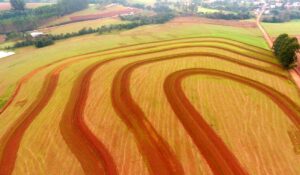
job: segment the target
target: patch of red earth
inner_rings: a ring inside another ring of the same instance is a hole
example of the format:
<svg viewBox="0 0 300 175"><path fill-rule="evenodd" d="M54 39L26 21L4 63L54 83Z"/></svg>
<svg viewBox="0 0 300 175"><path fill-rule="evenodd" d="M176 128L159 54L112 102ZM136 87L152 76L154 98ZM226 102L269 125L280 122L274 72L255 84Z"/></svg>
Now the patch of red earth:
<svg viewBox="0 0 300 175"><path fill-rule="evenodd" d="M0 43L4 42L6 39L5 35L0 35Z"/></svg>
<svg viewBox="0 0 300 175"><path fill-rule="evenodd" d="M171 21L171 23L182 24L187 23L204 24L222 25L229 26L238 27L251 28L255 28L257 27L255 23L255 22L246 21L230 20L212 19L205 18L199 17L195 17L191 16L189 17L181 17L175 18L175 19Z"/></svg>
<svg viewBox="0 0 300 175"><path fill-rule="evenodd" d="M46 5L50 5L52 3L26 3L26 7L31 8L35 8ZM3 10L10 10L11 8L11 7L10 3L0 3L0 11Z"/></svg>
<svg viewBox="0 0 300 175"><path fill-rule="evenodd" d="M115 17L122 15L130 14L134 14L139 12L141 10L134 8L128 8L121 10L117 10L113 11L100 13L96 14L86 15L78 16L74 16L70 17L70 20L74 22L74 21L78 21L91 20L102 18Z"/></svg>

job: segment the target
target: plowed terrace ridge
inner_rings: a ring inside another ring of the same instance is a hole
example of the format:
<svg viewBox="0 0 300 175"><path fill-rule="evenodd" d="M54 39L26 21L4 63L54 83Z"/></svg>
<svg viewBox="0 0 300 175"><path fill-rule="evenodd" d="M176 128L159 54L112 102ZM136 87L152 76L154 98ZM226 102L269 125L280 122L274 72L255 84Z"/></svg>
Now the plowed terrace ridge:
<svg viewBox="0 0 300 175"><path fill-rule="evenodd" d="M56 88L60 72L69 65L85 59L92 58L90 57L84 57L79 59L78 59L65 63L52 71L47 77L42 89L39 94L39 98L30 106L20 118L20 119L12 130L12 131L7 134L5 141L6 145L3 152L0 167L0 173L4 172L7 174L11 174L16 156L17 151L22 137L25 131L33 120L38 114L47 104ZM111 175L115 173L115 168L113 164L111 159L105 148L103 148L101 142L96 139L85 125L83 122L82 115L77 115L79 116L75 116L76 123L71 126L72 128L77 122L77 128L79 127L84 136L88 137L90 140L89 146L93 149L97 149L101 155L101 159L97 159L105 166L99 169L99 172L105 170L105 172L111 172ZM255 68L260 69L262 71L280 76L283 78L288 78L281 74L267 70L258 66L252 65L254 69ZM207 53L199 52L195 53L192 53L191 56L203 55L212 56L216 57L216 54ZM251 64L240 61L233 59L227 59L228 60L246 66L251 67ZM127 58L131 56L142 55L146 53L142 53L140 54L135 54L122 57L118 58L113 58L110 60L115 60ZM85 102L81 102L75 105L80 106L79 114L81 114L84 107ZM96 67L90 67L94 70L92 71L89 69L88 77L92 74L97 67L104 63L98 63ZM66 118L64 116L61 127L63 131L66 127L63 123ZM29 75L25 80L25 82L35 74L38 72L35 72ZM182 54L180 55L176 55L177 57L188 56L190 54ZM79 99L85 101L86 96L81 97L77 99ZM89 78L83 78L85 83L89 81ZM88 87L84 87L84 92L88 91ZM170 58L170 56L159 58L162 59ZM218 55L226 60L225 57L227 56ZM182 168L178 168L179 175ZM74 134L72 130L69 130L73 136ZM89 173L88 168L86 170L87 175ZM101 146L103 150L98 150ZM84 143L84 148L86 145ZM75 153L75 155L79 155ZM92 158L89 160L93 160ZM226 50L230 51L229 49Z"/></svg>

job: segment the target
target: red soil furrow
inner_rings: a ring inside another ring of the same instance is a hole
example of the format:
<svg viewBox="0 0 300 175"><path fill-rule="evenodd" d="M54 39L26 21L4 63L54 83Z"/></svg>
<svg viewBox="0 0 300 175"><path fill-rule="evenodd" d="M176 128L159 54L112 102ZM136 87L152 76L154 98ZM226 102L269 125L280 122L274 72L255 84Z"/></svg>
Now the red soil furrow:
<svg viewBox="0 0 300 175"><path fill-rule="evenodd" d="M212 69L194 68L196 69L189 69L176 72L168 76L165 81L164 86L165 93L168 99L168 100L177 116L191 136L200 151L206 159L215 174L244 174L243 171L236 169L237 167L234 162L238 161L233 157L231 157L231 153L226 147L224 143L221 139L206 122L190 102L184 93L181 84L182 80L189 76L202 74L216 76L236 81L256 89L266 95L282 109L296 126L299 130L300 126L300 107L298 106L286 96L275 90L259 82L241 76L226 72Z"/></svg>
<svg viewBox="0 0 300 175"><path fill-rule="evenodd" d="M132 131L136 139L141 152L144 157L149 165L149 169L151 174L155 175L159 174L170 175L176 175L184 174L183 169L179 161L171 150L166 142L160 137L137 104L133 100L130 93L129 87L129 83L130 71L128 71L128 66L125 66L118 72L114 79L111 93L113 106L118 114L127 125Z"/></svg>
<svg viewBox="0 0 300 175"><path fill-rule="evenodd" d="M84 121L84 110L86 103L89 91L90 85L90 81L93 74L97 69L103 65L108 63L114 59L110 59L96 64L88 67L85 70L76 81L73 87L64 112L62 118L62 120L60 124L61 134L71 150L75 155L81 163L87 174L99 174L97 168L101 169L97 163L97 162L102 161L105 168L106 168L105 173L111 175L118 174L116 166L113 162L113 160L106 150L103 150L104 146L90 130ZM87 160L87 156L92 157ZM95 156L97 155L103 155L101 156Z"/></svg>
<svg viewBox="0 0 300 175"><path fill-rule="evenodd" d="M1 175L8 175L12 174L21 140L26 130L30 125L31 123L45 107L51 98L53 94L56 89L60 73L67 67L79 60L73 60L64 64L63 64L52 71L48 74L40 92L39 91L38 97L25 111L19 118L17 122L3 137L1 141L1 145L0 172ZM87 143L80 139L76 144L76 148L81 151L89 149L92 154L88 154L83 157L84 159L80 160L84 168L86 164L93 164L88 167L93 167L93 173L90 172L90 169L84 169L86 174L105 174L107 168L107 172L113 172L115 166L109 154L100 141L90 143L90 142ZM78 128L81 132L81 138L90 138L90 132L85 129L87 128ZM81 126L81 120L75 120L73 124L77 126ZM71 122L69 121L64 127L69 127ZM106 168L105 165L109 165ZM103 166L103 162L105 163ZM94 158L97 157L97 159Z"/></svg>
<svg viewBox="0 0 300 175"><path fill-rule="evenodd" d="M16 97L20 90L23 85L32 77L41 71L51 66L73 58L74 57L69 57L64 59L58 60L56 61L40 67L30 72L20 79L12 95L7 102L0 110L0 116L12 103ZM122 46L111 49L103 50L101 52L115 51L119 49L128 48L136 46L140 46L149 44L160 43L168 42L173 41L180 41L188 39L197 39L197 37L196 37L194 38L190 38L176 39L161 41L156 41L147 43L128 45L130 46ZM100 51L95 51L97 52L92 52L80 55L78 56L89 56L89 55L98 53L97 55L92 56L93 58L98 56L101 55L101 53L99 53ZM271 55L260 53L247 47L241 47L242 48L246 50L261 54L266 56L270 56ZM233 46L240 47L238 44L234 44L229 42L223 41L218 41L218 43L228 44L229 45ZM270 64L275 66L278 67L278 65L274 63L269 62L265 60L257 58L257 60L259 60L266 63L270 63ZM154 48L159 47L164 45L166 44L161 44L159 45L154 46L150 47L146 47L149 48ZM201 43L201 41L196 41L194 42L178 42L181 43ZM202 42L214 42L213 38L212 40L206 40ZM249 55L243 54L236 52L234 52L244 56L248 56L249 58ZM265 50L264 49L253 46L250 46L261 50ZM146 48L144 48L138 48L134 50L141 50ZM234 42L241 43L240 42L232 40L228 40ZM103 55L102 56L110 54L114 54L112 53L108 53L106 54L102 54ZM218 48L222 48L220 47L215 47ZM173 43L171 44L175 44L177 43ZM198 37L199 38L201 39L201 37ZM212 38L214 37L209 37Z"/></svg>

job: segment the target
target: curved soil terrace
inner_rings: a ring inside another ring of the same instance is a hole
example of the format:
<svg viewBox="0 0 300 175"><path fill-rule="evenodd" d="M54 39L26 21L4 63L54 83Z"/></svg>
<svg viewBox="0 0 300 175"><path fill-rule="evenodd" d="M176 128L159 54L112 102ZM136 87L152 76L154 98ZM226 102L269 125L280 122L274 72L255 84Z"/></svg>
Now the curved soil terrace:
<svg viewBox="0 0 300 175"><path fill-rule="evenodd" d="M115 158L107 147L106 140L100 140L86 123L85 112L88 98L91 92L98 89L91 89L91 79L97 70L106 65L114 64L118 61L124 60L128 62L121 66L115 75L111 84L111 98L113 108L125 125L134 136L136 143L150 174L186 174L180 159L168 143L165 138L160 135L145 114L143 110L133 98L130 89L130 81L133 71L142 66L162 61L164 62L189 57L210 57L214 60L221 60L239 66L255 70L259 73L270 75L282 82L290 80L288 74L279 68L278 64L273 61L269 51L233 41L215 38L190 38L156 42L122 47L96 52L81 55L60 60L40 67L25 75L19 82L13 94L5 107L1 110L0 114L4 116L4 110L12 106L18 97L18 94L33 76L38 76L41 71L53 66L52 70L48 73L36 99L23 113L1 139L0 152L0 174L12 174L17 156L21 141L28 128L31 124L47 106L55 91L61 90L57 85L62 71L66 71L70 66L92 58L96 60L78 74L78 78L73 82L73 88L61 117L60 130L63 138L71 151L79 161L85 174L119 174ZM264 93L278 105L295 125L300 130L299 106L284 94L272 88L254 80L237 75L220 71L199 68L175 73L168 77L165 84L165 92L170 104L183 126L214 174L248 174L244 167L211 127L202 120L200 115L184 95L179 82L186 76L203 73L229 78L250 86ZM154 55L162 52L161 56ZM180 48L186 50L180 52Z"/></svg>

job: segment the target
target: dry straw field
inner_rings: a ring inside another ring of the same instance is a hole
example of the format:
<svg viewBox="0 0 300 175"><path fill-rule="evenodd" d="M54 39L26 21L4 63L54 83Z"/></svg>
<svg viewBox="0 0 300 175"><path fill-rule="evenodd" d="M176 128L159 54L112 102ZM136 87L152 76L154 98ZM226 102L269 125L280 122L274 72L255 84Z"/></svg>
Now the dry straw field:
<svg viewBox="0 0 300 175"><path fill-rule="evenodd" d="M269 175L282 174L295 175L299 174L300 152L300 100L298 91L287 72L281 69L270 51L254 46L232 40L215 37L190 37L190 38L166 40L117 47L110 49L83 54L56 61L37 68L21 78L9 99L0 111L0 175L14 174L19 175L66 174L79 175L83 174L162 175L186 174L191 175L202 174Z"/></svg>

